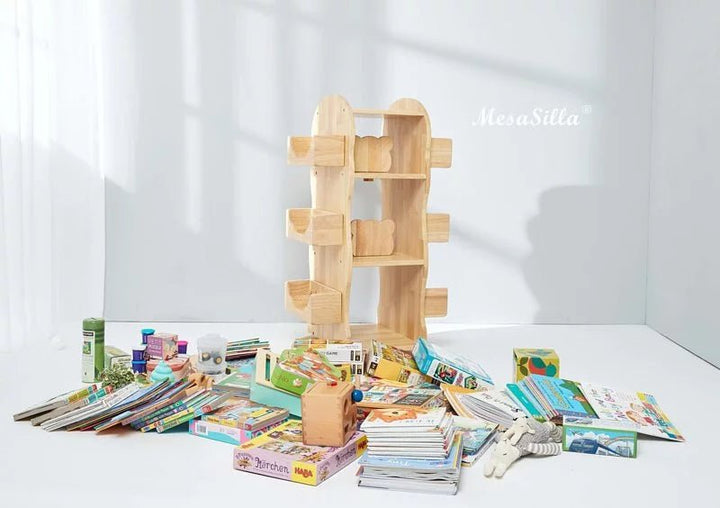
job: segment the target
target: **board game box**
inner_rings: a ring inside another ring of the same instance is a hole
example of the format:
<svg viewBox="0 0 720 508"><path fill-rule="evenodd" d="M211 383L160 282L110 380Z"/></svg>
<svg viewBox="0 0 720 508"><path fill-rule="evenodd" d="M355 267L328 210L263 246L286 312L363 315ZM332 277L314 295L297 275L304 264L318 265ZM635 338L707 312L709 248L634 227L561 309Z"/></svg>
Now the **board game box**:
<svg viewBox="0 0 720 508"><path fill-rule="evenodd" d="M354 461L363 454L367 446L367 440L363 432L356 432L345 446L339 448L305 445L302 441L302 421L291 420L266 433L251 440L235 448L233 459L233 467L238 470L264 475L308 485L318 485L338 471Z"/></svg>

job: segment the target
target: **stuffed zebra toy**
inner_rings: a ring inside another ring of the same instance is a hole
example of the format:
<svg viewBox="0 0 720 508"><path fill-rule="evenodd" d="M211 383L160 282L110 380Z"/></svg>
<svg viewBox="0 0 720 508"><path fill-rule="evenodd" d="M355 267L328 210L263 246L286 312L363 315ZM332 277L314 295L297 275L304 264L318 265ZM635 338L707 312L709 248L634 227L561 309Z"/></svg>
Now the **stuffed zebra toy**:
<svg viewBox="0 0 720 508"><path fill-rule="evenodd" d="M493 449L491 455L485 465L484 470L484 476L501 478L512 463L521 457L530 454L545 456L559 455L562 451L561 442L562 437L562 429L550 422L542 423L526 417L516 419L511 427L507 429Z"/></svg>

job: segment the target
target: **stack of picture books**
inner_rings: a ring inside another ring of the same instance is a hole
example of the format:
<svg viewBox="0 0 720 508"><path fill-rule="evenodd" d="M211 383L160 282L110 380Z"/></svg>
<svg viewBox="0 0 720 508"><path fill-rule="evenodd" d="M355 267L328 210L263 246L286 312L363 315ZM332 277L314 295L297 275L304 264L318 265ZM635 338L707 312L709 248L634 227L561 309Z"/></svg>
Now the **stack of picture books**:
<svg viewBox="0 0 720 508"><path fill-rule="evenodd" d="M227 344L226 359L229 362L235 360L254 357L259 349L269 349L269 341L258 338L252 338L250 339L229 341Z"/></svg>
<svg viewBox="0 0 720 508"><path fill-rule="evenodd" d="M508 393L519 407L530 416L540 420L552 421L557 424L561 424L564 416L597 418L596 413L583 394L579 384L573 381L553 377L531 374L517 383L508 385Z"/></svg>
<svg viewBox="0 0 720 508"><path fill-rule="evenodd" d="M289 415L288 410L270 407L251 401L247 398L231 397L215 412L203 415L190 423L189 432L194 435L236 445L246 442L253 438L258 436L287 421Z"/></svg>
<svg viewBox="0 0 720 508"><path fill-rule="evenodd" d="M462 454L462 434L453 426L452 417L445 408L419 409L376 409L372 411L362 425L360 429L366 433L368 441L368 451L361 459L358 474L358 486L370 487L420 492L437 492L455 494L458 488Z"/></svg>

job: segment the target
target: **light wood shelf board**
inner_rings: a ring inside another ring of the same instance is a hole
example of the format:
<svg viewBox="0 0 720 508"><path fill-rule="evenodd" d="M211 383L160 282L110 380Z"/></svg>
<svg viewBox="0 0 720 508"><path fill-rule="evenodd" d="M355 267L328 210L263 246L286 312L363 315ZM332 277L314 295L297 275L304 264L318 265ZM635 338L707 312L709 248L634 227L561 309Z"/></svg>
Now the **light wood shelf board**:
<svg viewBox="0 0 720 508"><path fill-rule="evenodd" d="M415 257L402 253L395 253L385 256L357 256L353 257L353 267L383 267L406 266L423 266L425 262L422 258Z"/></svg>

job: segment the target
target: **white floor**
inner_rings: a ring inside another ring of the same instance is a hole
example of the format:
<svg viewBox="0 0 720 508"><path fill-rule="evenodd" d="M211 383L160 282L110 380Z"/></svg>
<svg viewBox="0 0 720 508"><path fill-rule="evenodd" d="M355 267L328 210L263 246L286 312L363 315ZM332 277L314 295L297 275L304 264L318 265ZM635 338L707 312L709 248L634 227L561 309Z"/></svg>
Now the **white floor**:
<svg viewBox="0 0 720 508"><path fill-rule="evenodd" d="M0 489L4 506L76 506L91 503L106 506L258 506L369 507L381 505L396 507L479 506L655 506L691 506L717 498L717 461L720 454L718 390L720 386L720 372L645 326L522 326L503 327L435 326L431 330L430 339L481 362L499 384L511 381L513 347L555 347L561 358L561 376L574 380L596 382L621 389L651 392L688 441L683 443L644 439L639 443L637 460L564 453L560 457L524 459L514 465L502 480L483 478L481 463L463 471L460 490L455 498L361 489L355 483L356 465L351 465L318 487L309 487L232 470L232 446L179 433L151 434L123 431L102 435L90 433L47 433L24 422L14 423L10 416L14 412L50 396L80 385L80 331L73 326L62 333L63 350L48 346L0 355L0 406L5 416L1 421ZM285 347L293 336L303 334L303 324L162 324L155 324L158 330L175 332L190 340L210 330L235 338L258 336L269 338L276 350ZM127 348L139 340L141 325L131 323L112 323L107 326L106 343Z"/></svg>

